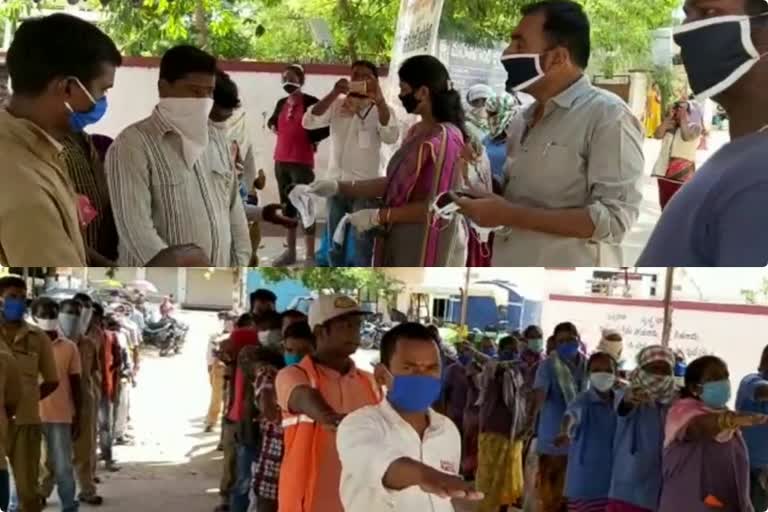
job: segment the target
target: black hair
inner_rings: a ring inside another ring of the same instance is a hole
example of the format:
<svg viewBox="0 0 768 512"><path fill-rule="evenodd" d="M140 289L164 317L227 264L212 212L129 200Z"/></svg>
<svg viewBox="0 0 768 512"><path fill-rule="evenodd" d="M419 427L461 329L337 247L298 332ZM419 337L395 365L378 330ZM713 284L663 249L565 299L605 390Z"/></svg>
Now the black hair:
<svg viewBox="0 0 768 512"><path fill-rule="evenodd" d="M587 364L587 370L589 371L594 361L601 359L605 359L609 361L615 373L618 369L618 364L614 357L606 352L594 352L589 358Z"/></svg>
<svg viewBox="0 0 768 512"><path fill-rule="evenodd" d="M761 357L759 370L762 371L768 370L768 345L766 345L763 350Z"/></svg>
<svg viewBox="0 0 768 512"><path fill-rule="evenodd" d="M306 77L303 67L297 64L292 64L287 66L283 72L283 74L287 73L288 71L292 71L296 73L299 78L299 83L304 86Z"/></svg>
<svg viewBox="0 0 768 512"><path fill-rule="evenodd" d="M27 291L26 281L22 278L17 276L6 276L1 278L0 279L0 294L4 293L7 289L11 288L15 288Z"/></svg>
<svg viewBox="0 0 768 512"><path fill-rule="evenodd" d="M378 69L376 65L370 61L366 60L357 60L352 64L351 68L360 67L365 67L372 71L374 77L379 78L379 73Z"/></svg>
<svg viewBox="0 0 768 512"><path fill-rule="evenodd" d="M440 348L437 341L427 327L419 323L413 322L406 322L398 325L384 334L381 341L380 356L381 363L389 367L392 357L395 352L398 341L404 338L418 340L429 341L433 342L438 349Z"/></svg>
<svg viewBox="0 0 768 512"><path fill-rule="evenodd" d="M289 318L300 318L307 319L307 315L304 313L298 310L294 309L290 309L283 312L282 311L281 317L282 319Z"/></svg>
<svg viewBox="0 0 768 512"><path fill-rule="evenodd" d="M281 328L282 324L282 316L278 312L270 310L260 314L253 314L254 321L256 325L262 325L266 324L270 329L277 329Z"/></svg>
<svg viewBox="0 0 768 512"><path fill-rule="evenodd" d="M113 316L109 314L106 318L106 329L109 330L120 330L121 326L117 319Z"/></svg>
<svg viewBox="0 0 768 512"><path fill-rule="evenodd" d="M39 96L52 81L58 78L76 77L86 89L103 71L103 66L108 63L118 68L122 63L122 58L114 42L96 26L81 19L67 14L59 13L48 16L30 19L22 23L16 32L7 54L7 63L13 91L17 94L29 96Z"/></svg>
<svg viewBox="0 0 768 512"><path fill-rule="evenodd" d="M564 332L575 335L578 339L580 336L578 330L574 324L570 322L562 322L556 326L553 332L553 337L560 333Z"/></svg>
<svg viewBox="0 0 768 512"><path fill-rule="evenodd" d="M93 299L88 295L84 293L77 293L72 299L80 303L84 306L86 305L84 304L93 304Z"/></svg>
<svg viewBox="0 0 768 512"><path fill-rule="evenodd" d="M500 339L498 343L498 349L500 352L507 348L507 347L511 345L515 345L518 343L518 339L513 335L509 335L511 336L506 336Z"/></svg>
<svg viewBox="0 0 768 512"><path fill-rule="evenodd" d="M573 62L582 69L586 69L589 63L591 51L590 28L590 21L582 6L572 0L547 0L524 6L521 11L523 16L541 14L545 15L544 30L555 45L564 47L568 50Z"/></svg>
<svg viewBox="0 0 768 512"><path fill-rule="evenodd" d="M282 353L274 348L263 346L253 347L253 360L261 363L265 363L274 367L278 370L282 369L286 366L284 357Z"/></svg>
<svg viewBox="0 0 768 512"><path fill-rule="evenodd" d="M62 310L66 307L71 306L73 306L80 310L82 310L83 304L79 301L73 298L74 299L68 299L62 300L59 304L60 309Z"/></svg>
<svg viewBox="0 0 768 512"><path fill-rule="evenodd" d="M217 69L215 89L214 88L213 97L215 105L227 109L235 109L240 107L241 103L237 86L230 76L230 75L223 71Z"/></svg>
<svg viewBox="0 0 768 512"><path fill-rule="evenodd" d="M238 328L253 327L256 323L256 318L253 314L249 313L245 313L236 320L235 327Z"/></svg>
<svg viewBox="0 0 768 512"><path fill-rule="evenodd" d="M535 332L537 334L542 332L542 330L539 326L534 324L535 325L530 325L524 330L523 335L526 339L527 338L534 335Z"/></svg>
<svg viewBox="0 0 768 512"><path fill-rule="evenodd" d="M254 306L257 301L268 302L276 303L277 299L276 295L272 291L265 289L257 289L249 295L250 305L251 310L253 310Z"/></svg>
<svg viewBox="0 0 768 512"><path fill-rule="evenodd" d="M465 117L460 94L453 88L448 71L441 61L432 55L418 55L405 60L399 71L399 77L401 81L407 83L414 91L422 86L429 88L432 106L432 115L439 123L451 123L458 127L466 139L467 133L465 122Z"/></svg>
<svg viewBox="0 0 768 512"><path fill-rule="evenodd" d="M727 364L719 357L711 355L707 355L698 358L689 364L686 369L684 379L685 386L681 393L681 397L686 398L693 398L694 396L691 390L692 387L702 384L705 370L712 365L721 365L727 368Z"/></svg>
<svg viewBox="0 0 768 512"><path fill-rule="evenodd" d="M58 303L53 299L49 297L40 297L35 299L30 306L31 311L33 316L40 316L36 314L36 313L43 309L50 308L57 312L59 311L60 307Z"/></svg>
<svg viewBox="0 0 768 512"><path fill-rule="evenodd" d="M747 14L752 15L758 15L768 11L768 3L764 0L747 0L746 5L746 10Z"/></svg>
<svg viewBox="0 0 768 512"><path fill-rule="evenodd" d="M160 67L160 79L169 83L173 83L191 74L195 73L211 75L215 75L217 71L217 62L215 57L193 46L185 45L181 45L170 49L162 56Z"/></svg>
<svg viewBox="0 0 768 512"><path fill-rule="evenodd" d="M291 338L306 340L310 342L314 347L315 343L315 337L312 330L307 322L297 322L287 327L284 334L284 339Z"/></svg>
<svg viewBox="0 0 768 512"><path fill-rule="evenodd" d="M94 301L93 306L93 316L97 318L103 318L104 316L104 307L99 303Z"/></svg>

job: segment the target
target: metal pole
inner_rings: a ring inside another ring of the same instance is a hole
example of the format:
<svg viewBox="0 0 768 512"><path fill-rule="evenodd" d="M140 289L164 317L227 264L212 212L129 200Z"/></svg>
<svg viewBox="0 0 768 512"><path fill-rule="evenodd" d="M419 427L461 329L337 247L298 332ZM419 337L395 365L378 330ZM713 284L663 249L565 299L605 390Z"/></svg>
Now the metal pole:
<svg viewBox="0 0 768 512"><path fill-rule="evenodd" d="M664 304L663 302L664 310L663 330L661 342L664 347L668 347L670 341L672 330L672 300L674 280L675 267L668 267L666 270L665 283Z"/></svg>
<svg viewBox="0 0 768 512"><path fill-rule="evenodd" d="M461 318L461 325L466 325L467 320L468 308L469 292L471 269L473 267L467 267L466 269L465 282L462 295Z"/></svg>

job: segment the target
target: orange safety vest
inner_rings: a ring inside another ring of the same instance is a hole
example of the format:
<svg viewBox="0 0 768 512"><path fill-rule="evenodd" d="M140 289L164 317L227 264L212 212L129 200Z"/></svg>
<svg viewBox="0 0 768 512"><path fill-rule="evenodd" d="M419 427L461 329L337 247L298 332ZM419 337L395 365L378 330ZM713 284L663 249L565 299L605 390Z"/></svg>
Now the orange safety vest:
<svg viewBox="0 0 768 512"><path fill-rule="evenodd" d="M335 434L318 424L309 416L302 414L293 414L283 410L284 454L280 472L278 499L279 512L310 512L314 510L316 482L322 458L327 451L327 447ZM318 371L312 358L307 355L297 366L307 374L312 388L321 391L327 386L326 380ZM374 388L373 382L361 372L355 369L357 379L370 393L370 405L377 405L381 399L380 393Z"/></svg>

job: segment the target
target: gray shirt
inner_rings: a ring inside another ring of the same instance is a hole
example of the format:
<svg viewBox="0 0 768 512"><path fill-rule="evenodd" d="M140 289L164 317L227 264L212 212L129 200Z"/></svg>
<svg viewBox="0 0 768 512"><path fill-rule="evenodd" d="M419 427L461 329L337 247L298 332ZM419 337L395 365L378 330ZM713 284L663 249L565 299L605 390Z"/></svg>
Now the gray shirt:
<svg viewBox="0 0 768 512"><path fill-rule="evenodd" d="M228 143L218 129L209 128L209 143L204 153L191 168L183 158L181 138L156 111L150 117L125 129L114 142L107 155L106 170L115 219L119 235L119 263L125 266L143 266L162 250L170 246L195 244L202 248L214 266L242 266L250 264L251 246L247 223Z"/></svg>
<svg viewBox="0 0 768 512"><path fill-rule="evenodd" d="M505 198L517 206L551 209L586 208L595 226L591 239L568 238L509 227L497 233L494 245L493 266L613 266L622 264L621 242L638 218L642 198L641 181L644 169L643 143L644 137L640 122L621 99L614 94L592 86L586 75L547 103L542 119L533 128L528 128L537 104L532 105L510 124L509 151Z"/></svg>

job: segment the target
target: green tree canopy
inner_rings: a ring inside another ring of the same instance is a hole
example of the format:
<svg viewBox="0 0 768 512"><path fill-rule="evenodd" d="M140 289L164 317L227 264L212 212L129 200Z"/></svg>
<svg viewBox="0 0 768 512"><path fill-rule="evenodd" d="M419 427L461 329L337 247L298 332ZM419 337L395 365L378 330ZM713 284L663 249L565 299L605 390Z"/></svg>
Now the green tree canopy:
<svg viewBox="0 0 768 512"><path fill-rule="evenodd" d="M387 297L402 290L402 283L398 280L377 269L341 267L343 268L336 268L289 269L285 268L266 267L257 269L267 282L279 282L285 280L298 280L309 289L321 292L348 293L363 291L370 296Z"/></svg>

